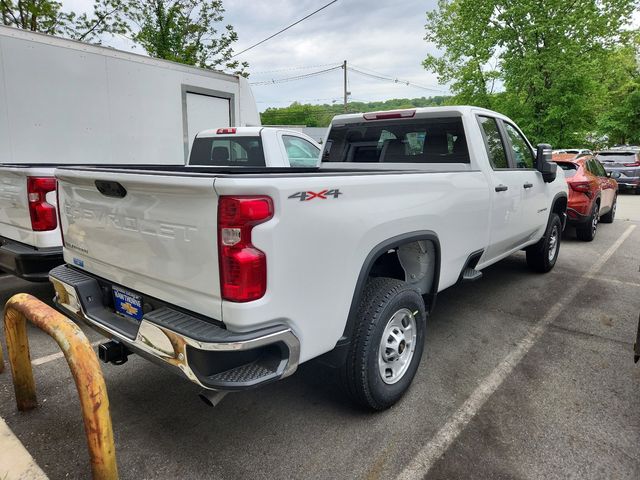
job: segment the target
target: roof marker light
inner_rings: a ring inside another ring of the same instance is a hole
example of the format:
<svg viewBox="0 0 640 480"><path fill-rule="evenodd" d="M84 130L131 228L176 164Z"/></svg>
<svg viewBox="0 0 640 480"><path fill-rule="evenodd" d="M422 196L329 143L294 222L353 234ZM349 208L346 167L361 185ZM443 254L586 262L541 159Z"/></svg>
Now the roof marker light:
<svg viewBox="0 0 640 480"><path fill-rule="evenodd" d="M236 128L219 128L218 130L217 128L216 134L236 134Z"/></svg>

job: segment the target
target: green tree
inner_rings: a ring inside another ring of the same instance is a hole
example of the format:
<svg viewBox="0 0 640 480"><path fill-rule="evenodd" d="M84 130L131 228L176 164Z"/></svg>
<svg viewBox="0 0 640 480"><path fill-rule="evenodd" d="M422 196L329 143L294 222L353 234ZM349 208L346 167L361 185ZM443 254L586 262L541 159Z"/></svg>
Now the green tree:
<svg viewBox="0 0 640 480"><path fill-rule="evenodd" d="M623 144L627 143L640 144L640 30L627 34L627 41L610 55L601 71L601 85L604 92L604 101L600 106L600 111L598 125L598 133L608 135L611 143Z"/></svg>
<svg viewBox="0 0 640 480"><path fill-rule="evenodd" d="M219 26L224 21L222 0L94 0L92 14L78 14L63 10L62 2L51 0L0 0L0 13L3 24L33 31L91 42L100 43L105 34L119 34L127 36L135 43L143 47L150 56L210 69L227 69L246 76L247 63L233 59L233 44L239 39L232 25Z"/></svg>
<svg viewBox="0 0 640 480"><path fill-rule="evenodd" d="M200 1L196 0L98 0L96 4L101 12L113 12L112 16L119 19L120 23L126 25L130 38L136 43L142 46L150 56L210 69L224 69L245 75L248 62L241 62L232 58L233 52L232 45L239 39L232 25L220 26L224 19L224 8L221 0Z"/></svg>
<svg viewBox="0 0 640 480"><path fill-rule="evenodd" d="M472 103L500 110L514 118L535 141L548 141L555 144L564 145L582 141L586 132L593 128L602 93L599 71L606 58L619 42L622 29L629 20L638 0L511 0L439 0L437 9L427 13L426 38L444 53L440 56L428 55L424 62L425 68L436 72L441 82L450 82L457 103ZM498 85L501 91L497 96L493 94Z"/></svg>
<svg viewBox="0 0 640 480"><path fill-rule="evenodd" d="M302 125L312 127L327 127L334 116L344 113L344 106L340 104L333 104L313 105L294 102L289 106L281 108L269 108L261 113L261 121L263 125ZM364 112L388 110L403 108L436 106L445 105L451 97L437 96L427 98L423 97L411 99L404 98L400 99L390 99L385 101L363 102L349 102L348 107L350 112Z"/></svg>
<svg viewBox="0 0 640 480"><path fill-rule="evenodd" d="M48 0L0 0L0 16L4 25L47 34L72 38L77 40L92 41L98 41L99 35L106 32L111 33L124 33L125 25L113 16L118 7L113 5L102 5L98 3L94 6L94 11L92 15L85 14L77 15L76 13L63 10L61 2Z"/></svg>

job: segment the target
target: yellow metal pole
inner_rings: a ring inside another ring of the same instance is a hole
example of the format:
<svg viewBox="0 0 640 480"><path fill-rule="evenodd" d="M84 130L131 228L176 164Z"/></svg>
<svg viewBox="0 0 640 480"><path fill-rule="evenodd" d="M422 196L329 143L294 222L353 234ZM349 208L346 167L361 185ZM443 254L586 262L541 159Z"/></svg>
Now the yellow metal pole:
<svg viewBox="0 0 640 480"><path fill-rule="evenodd" d="M18 410L27 410L37 406L33 376L30 359L26 325L27 320L54 338L62 350L71 370L79 395L94 480L113 480L118 478L113 433L106 387L98 360L88 340L80 328L66 317L32 296L27 294L16 294L5 304L4 321L8 355L11 366Z"/></svg>

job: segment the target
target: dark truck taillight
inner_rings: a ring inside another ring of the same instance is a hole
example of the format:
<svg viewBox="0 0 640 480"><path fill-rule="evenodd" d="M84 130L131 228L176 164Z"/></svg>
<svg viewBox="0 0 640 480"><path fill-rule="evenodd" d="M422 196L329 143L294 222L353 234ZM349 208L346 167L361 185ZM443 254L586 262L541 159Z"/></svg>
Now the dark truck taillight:
<svg viewBox="0 0 640 480"><path fill-rule="evenodd" d="M56 207L46 201L46 194L56 189L56 179L53 177L27 177L27 190L29 210L31 219L32 229L35 231L47 231L54 230L57 226Z"/></svg>
<svg viewBox="0 0 640 480"><path fill-rule="evenodd" d="M218 235L221 293L223 299L235 302L247 302L261 298L266 293L267 270L265 253L255 247L251 242L251 235L253 227L270 219L273 215L273 203L270 197L264 196L220 196L218 207Z"/></svg>

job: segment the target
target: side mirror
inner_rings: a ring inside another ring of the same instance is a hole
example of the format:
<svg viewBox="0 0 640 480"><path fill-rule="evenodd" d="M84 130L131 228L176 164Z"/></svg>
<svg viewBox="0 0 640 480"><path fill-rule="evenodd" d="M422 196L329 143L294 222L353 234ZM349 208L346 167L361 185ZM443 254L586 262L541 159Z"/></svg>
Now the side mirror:
<svg viewBox="0 0 640 480"><path fill-rule="evenodd" d="M556 178L557 164L552 162L552 149L550 144L537 144L536 161L536 169L542 174L543 180L547 183L553 182Z"/></svg>

